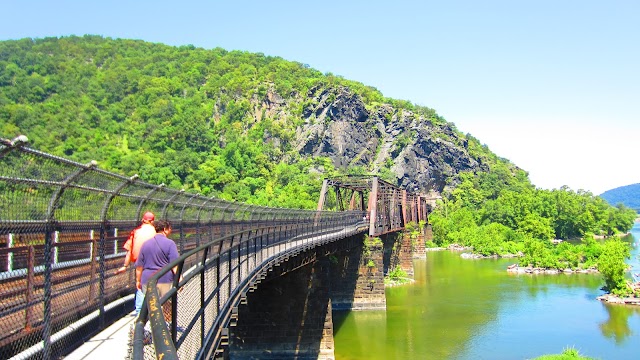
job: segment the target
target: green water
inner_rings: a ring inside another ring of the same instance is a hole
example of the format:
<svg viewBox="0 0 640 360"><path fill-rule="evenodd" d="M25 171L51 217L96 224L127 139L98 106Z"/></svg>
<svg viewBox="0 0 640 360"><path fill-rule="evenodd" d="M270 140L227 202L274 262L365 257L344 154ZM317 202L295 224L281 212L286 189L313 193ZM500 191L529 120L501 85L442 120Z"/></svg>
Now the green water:
<svg viewBox="0 0 640 360"><path fill-rule="evenodd" d="M337 360L366 359L529 359L543 354L560 353L564 348L574 347L584 355L601 359L640 359L640 307L604 304L594 299L603 293L601 276L592 274L550 275L514 275L506 272L506 266L515 262L509 259L489 260L461 259L458 252L428 252L426 260L415 260L414 265L416 282L411 285L386 289L387 311L355 312L334 312L335 351ZM640 237L640 227L637 223L629 240L633 243L632 257L629 262L633 266L632 273L640 273L637 241Z"/></svg>

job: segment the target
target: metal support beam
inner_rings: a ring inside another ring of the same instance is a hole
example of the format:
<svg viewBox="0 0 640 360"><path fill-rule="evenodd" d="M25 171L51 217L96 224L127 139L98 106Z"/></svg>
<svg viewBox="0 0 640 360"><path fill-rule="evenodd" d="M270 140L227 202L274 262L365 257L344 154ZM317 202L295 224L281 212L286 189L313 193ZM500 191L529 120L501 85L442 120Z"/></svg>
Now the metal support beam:
<svg viewBox="0 0 640 360"><path fill-rule="evenodd" d="M378 181L378 177L374 177L372 180L371 192L370 193L368 211L370 217L369 220L369 235L372 236L376 234L376 221L377 215Z"/></svg>
<svg viewBox="0 0 640 360"><path fill-rule="evenodd" d="M326 194L328 189L328 179L324 178L322 188L321 190L317 208L318 212L323 210L326 198Z"/></svg>

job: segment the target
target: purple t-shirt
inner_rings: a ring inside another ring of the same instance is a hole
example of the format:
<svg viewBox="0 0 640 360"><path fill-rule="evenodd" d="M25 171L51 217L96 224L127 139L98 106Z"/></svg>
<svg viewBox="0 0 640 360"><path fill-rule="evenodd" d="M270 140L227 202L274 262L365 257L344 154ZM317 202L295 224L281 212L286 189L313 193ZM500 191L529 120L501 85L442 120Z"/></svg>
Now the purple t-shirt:
<svg viewBox="0 0 640 360"><path fill-rule="evenodd" d="M142 267L141 282L142 286L145 286L150 278L160 269L179 257L178 251L175 242L168 238L163 234L159 233L145 242L142 246L136 263L136 267ZM158 283L169 283L173 282L174 276L173 271L169 271L158 279Z"/></svg>

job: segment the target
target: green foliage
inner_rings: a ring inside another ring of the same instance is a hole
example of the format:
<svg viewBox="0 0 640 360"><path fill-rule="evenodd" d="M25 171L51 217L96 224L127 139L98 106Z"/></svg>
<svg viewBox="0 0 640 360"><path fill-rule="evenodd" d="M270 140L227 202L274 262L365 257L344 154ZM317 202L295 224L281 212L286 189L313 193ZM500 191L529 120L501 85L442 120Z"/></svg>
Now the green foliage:
<svg viewBox="0 0 640 360"><path fill-rule="evenodd" d="M597 266L597 262L600 257L602 253L603 248L601 244L595 240L592 234L586 234L582 240L578 250L581 254L582 268L591 268Z"/></svg>
<svg viewBox="0 0 640 360"><path fill-rule="evenodd" d="M513 250L516 248L513 242L507 242L512 235L512 230L505 226L497 223L493 223L491 224L477 227L471 236L468 245L473 247L475 252L485 256L496 254L501 255L507 253L506 249Z"/></svg>
<svg viewBox="0 0 640 360"><path fill-rule="evenodd" d="M409 235L412 240L417 239L420 233L421 229L421 227L416 222L412 221L405 224L405 232L410 234Z"/></svg>
<svg viewBox="0 0 640 360"><path fill-rule="evenodd" d="M395 139L394 146L391 155L394 158L398 156L402 150L403 150L414 141L415 137L415 133L408 133L400 135Z"/></svg>
<svg viewBox="0 0 640 360"><path fill-rule="evenodd" d="M603 199L585 191L574 192L566 187L552 190L535 189L531 185L525 173L509 168L506 163L496 163L489 173L469 174L459 174L460 184L440 201L429 219L433 229L434 243L440 246L452 243L473 247L475 253L485 255L522 254L518 265L552 269L588 269L596 267L602 272L608 289L615 294L623 295L629 292L625 279L626 266L623 258L629 254L621 240L607 240L604 245L594 240L594 234L608 236L626 232L632 227L636 212L621 205L612 208ZM555 239L571 240L554 245L550 240ZM576 239L583 239L574 245Z"/></svg>
<svg viewBox="0 0 640 360"><path fill-rule="evenodd" d="M400 266L396 266L392 271L389 271L387 275L391 280L396 281L407 278L407 273Z"/></svg>
<svg viewBox="0 0 640 360"><path fill-rule="evenodd" d="M583 258L583 254L578 247L574 246L567 242L562 242L556 246L555 251L556 256L557 254L557 266L562 267L566 269L577 269L582 263Z"/></svg>
<svg viewBox="0 0 640 360"><path fill-rule="evenodd" d="M405 224L405 231L411 233L418 230L418 224L414 221L410 221Z"/></svg>
<svg viewBox="0 0 640 360"><path fill-rule="evenodd" d="M477 226L472 209L468 208L458 208L451 206L451 202L441 202L440 207L430 215L429 219L432 226L435 243L441 246L453 243L458 243L464 245L468 243L468 239L465 238L464 233L472 230Z"/></svg>
<svg viewBox="0 0 640 360"><path fill-rule="evenodd" d="M379 248L383 246L383 244L382 239L378 237L374 237L366 235L364 240L364 244L367 249Z"/></svg>
<svg viewBox="0 0 640 360"><path fill-rule="evenodd" d="M598 268L604 279L608 291L615 295L625 296L630 294L631 291L627 283L625 276L628 266L625 261L630 255L629 245L616 237L605 242L601 255L598 260Z"/></svg>
<svg viewBox="0 0 640 360"><path fill-rule="evenodd" d="M422 219L418 221L418 227L420 232L423 232L427 223L426 220Z"/></svg>
<svg viewBox="0 0 640 360"><path fill-rule="evenodd" d="M435 243L436 242L431 241L426 241L425 243L425 247L428 248L435 248L439 246Z"/></svg>
<svg viewBox="0 0 640 360"><path fill-rule="evenodd" d="M521 234L521 238L531 238L543 240L583 238L586 234L611 235L627 232L632 226L636 216L634 211L623 206L612 207L602 199L584 191L575 192L565 187L552 190L536 189L532 187L526 175L517 170L512 172L505 164L497 163L490 173L471 174L467 173L459 174L460 184L449 194L444 197L430 217L434 233L434 241L439 244L445 244L454 241L464 244L470 240L461 238L461 230L494 223L503 225Z"/></svg>
<svg viewBox="0 0 640 360"><path fill-rule="evenodd" d="M554 269L558 267L558 260L554 253L551 242L534 239L525 240L523 252L524 256L520 259L519 263L524 266L530 266L538 268L552 268Z"/></svg>
<svg viewBox="0 0 640 360"><path fill-rule="evenodd" d="M579 351L573 347L565 348L561 354L549 355L545 355L537 357L532 360L592 360L592 358L580 355Z"/></svg>
<svg viewBox="0 0 640 360"><path fill-rule="evenodd" d="M381 238L375 237L371 237L366 234L363 243L363 251L362 255L363 257L363 261L368 268L375 268L375 261L371 258L374 250L378 250L383 247L383 243Z"/></svg>
<svg viewBox="0 0 640 360"><path fill-rule="evenodd" d="M369 259L369 261L373 261L370 258L372 254L372 250L375 250L376 248L380 248L384 245L383 244L381 239L377 237L370 237L369 235L365 235L365 238L363 242L363 256L364 260Z"/></svg>

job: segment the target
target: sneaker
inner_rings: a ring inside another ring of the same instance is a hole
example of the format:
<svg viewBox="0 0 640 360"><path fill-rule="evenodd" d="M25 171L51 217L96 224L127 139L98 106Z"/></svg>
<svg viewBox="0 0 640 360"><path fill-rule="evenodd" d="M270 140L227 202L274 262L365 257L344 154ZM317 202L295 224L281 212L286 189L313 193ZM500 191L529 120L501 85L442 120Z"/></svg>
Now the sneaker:
<svg viewBox="0 0 640 360"><path fill-rule="evenodd" d="M153 343L151 331L149 331L145 329L144 332L143 345L149 345Z"/></svg>
<svg viewBox="0 0 640 360"><path fill-rule="evenodd" d="M143 342L144 345L149 345L153 343L152 335L151 331L150 324L148 321L145 325L144 329Z"/></svg>

